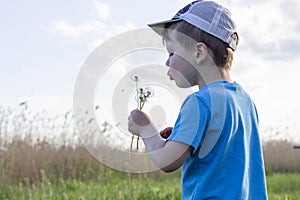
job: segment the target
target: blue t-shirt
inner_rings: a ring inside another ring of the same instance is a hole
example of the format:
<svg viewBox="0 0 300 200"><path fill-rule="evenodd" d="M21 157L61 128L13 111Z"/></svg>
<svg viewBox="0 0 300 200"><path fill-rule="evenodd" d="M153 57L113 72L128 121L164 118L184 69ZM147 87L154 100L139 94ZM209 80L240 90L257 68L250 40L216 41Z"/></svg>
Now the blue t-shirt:
<svg viewBox="0 0 300 200"><path fill-rule="evenodd" d="M226 200L262 200L267 199L266 185L262 150L259 136L257 111L253 102L247 93L242 88L239 84L225 81L215 81L206 85L196 92L188 96L182 106L177 120L174 126L172 133L167 140L171 140L185 143L191 146L193 149L192 153L182 166L182 199L187 200L217 199Z"/></svg>

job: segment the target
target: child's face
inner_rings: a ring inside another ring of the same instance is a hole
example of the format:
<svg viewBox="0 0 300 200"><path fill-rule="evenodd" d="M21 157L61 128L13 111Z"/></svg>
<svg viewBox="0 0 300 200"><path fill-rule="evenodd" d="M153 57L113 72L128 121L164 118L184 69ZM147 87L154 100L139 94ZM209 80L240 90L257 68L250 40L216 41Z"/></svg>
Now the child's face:
<svg viewBox="0 0 300 200"><path fill-rule="evenodd" d="M196 66L196 56L195 56L197 52L192 48L186 48L175 39L175 36L173 31L171 31L168 39L166 39L166 47L169 53L169 56L167 62L166 60L166 65L169 67L168 74L171 80L174 80L177 86L181 88L186 88L191 87L198 84L199 76L199 74L194 66Z"/></svg>

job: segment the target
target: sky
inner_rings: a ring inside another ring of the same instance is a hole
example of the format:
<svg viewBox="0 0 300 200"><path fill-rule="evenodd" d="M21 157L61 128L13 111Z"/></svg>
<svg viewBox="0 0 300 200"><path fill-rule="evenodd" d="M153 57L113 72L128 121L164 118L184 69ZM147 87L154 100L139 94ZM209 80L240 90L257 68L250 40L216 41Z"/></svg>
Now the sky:
<svg viewBox="0 0 300 200"><path fill-rule="evenodd" d="M76 79L83 64L92 52L102 43L117 35L125 32L147 27L147 23L154 22L171 18L178 10L191 1L181 0L147 1L129 0L125 1L107 0L58 0L46 1L30 0L26 1L16 0L0 1L0 26L1 30L0 45L0 90L2 94L0 100L0 107L17 107L20 102L27 101L30 109L38 111L45 110L50 113L65 113L73 107L73 95ZM260 123L263 129L271 128L285 131L280 137L300 140L300 95L299 91L300 57L300 1L296 0L223 0L217 1L229 9L236 23L240 41L234 60L232 71L232 78L239 83L250 93L258 108L260 115ZM267 137L278 137L272 133L268 133Z"/></svg>

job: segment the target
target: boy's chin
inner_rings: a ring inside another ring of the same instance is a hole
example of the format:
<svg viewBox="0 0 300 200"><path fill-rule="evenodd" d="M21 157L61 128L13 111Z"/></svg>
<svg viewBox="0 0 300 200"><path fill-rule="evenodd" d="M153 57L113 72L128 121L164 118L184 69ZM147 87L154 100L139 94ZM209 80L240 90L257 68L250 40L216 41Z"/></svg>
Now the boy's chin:
<svg viewBox="0 0 300 200"><path fill-rule="evenodd" d="M175 82L177 86L177 87L182 88L189 88L193 87L191 84L187 83L180 83L175 81Z"/></svg>

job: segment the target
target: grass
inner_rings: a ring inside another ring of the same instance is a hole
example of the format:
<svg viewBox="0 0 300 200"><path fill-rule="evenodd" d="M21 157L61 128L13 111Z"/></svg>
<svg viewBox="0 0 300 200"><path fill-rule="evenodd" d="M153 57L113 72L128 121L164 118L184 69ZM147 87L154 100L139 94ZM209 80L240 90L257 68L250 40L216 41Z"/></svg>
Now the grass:
<svg viewBox="0 0 300 200"><path fill-rule="evenodd" d="M146 174L142 175L138 175L124 174L111 170L108 174L84 181L75 179L71 180L59 179L55 182L51 182L44 173L42 182L35 184L21 184L14 186L10 186L8 185L0 187L0 200L9 200L13 199L24 200L47 199L53 200L68 199L78 199L83 200L87 199L92 200L116 200L120 199L125 200L166 200L164 199L173 200L181 199L181 190L180 177L178 172L172 174L164 175L155 178ZM274 174L267 176L268 195L270 200L300 200L300 174Z"/></svg>
<svg viewBox="0 0 300 200"><path fill-rule="evenodd" d="M267 168L268 172L283 173L300 173L300 149L295 149L292 147L296 145L291 142L283 140L273 140L266 142L263 145L263 149L266 168Z"/></svg>
<svg viewBox="0 0 300 200"><path fill-rule="evenodd" d="M20 200L43 199L50 199L54 200L63 199L87 199L112 200L123 199L134 200L145 199L150 200L181 199L181 191L180 178L176 173L165 179L161 177L157 178L151 177L151 178L147 175L133 176L129 174L125 175L111 170L106 176L99 176L95 178L84 181L78 180L69 180L59 179L57 182L53 183L46 177L43 178L43 181L37 184L27 185L21 184L17 186L4 186L0 187L0 199L16 199Z"/></svg>
<svg viewBox="0 0 300 200"><path fill-rule="evenodd" d="M32 113L27 109L26 104L21 104L21 109L7 109L0 107L0 200L10 199L25 200L48 199L52 200L61 199L104 199L128 199L132 200L139 199L151 200L170 199L181 199L181 183L179 173L165 174L161 172L153 172L149 174L131 174L114 171L102 164L91 156L81 144L77 134L72 126L72 117L69 111L64 117L49 118L45 113ZM266 168L269 200L295 200L300 200L300 150L293 149L294 144L287 141L268 141L263 145Z"/></svg>
<svg viewBox="0 0 300 200"><path fill-rule="evenodd" d="M267 177L267 185L269 197L270 200L299 200L300 198L300 174L291 174L287 173L289 174L276 174L268 176Z"/></svg>

